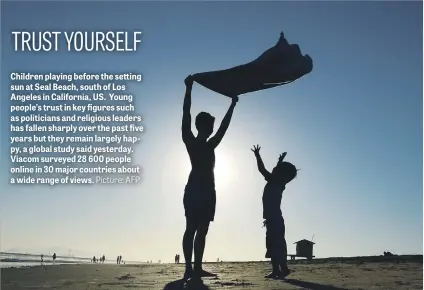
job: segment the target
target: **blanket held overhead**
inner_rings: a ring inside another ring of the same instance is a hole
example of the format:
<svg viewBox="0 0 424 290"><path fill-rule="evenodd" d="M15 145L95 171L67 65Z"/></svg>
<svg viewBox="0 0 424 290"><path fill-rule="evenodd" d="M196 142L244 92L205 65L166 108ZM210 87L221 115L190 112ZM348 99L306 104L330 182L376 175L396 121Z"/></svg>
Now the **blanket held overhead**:
<svg viewBox="0 0 424 290"><path fill-rule="evenodd" d="M313 67L313 61L309 55L302 55L298 44L289 44L285 38L282 32L276 45L263 53L256 59L251 62L224 70L212 71L194 74L193 77L196 82L209 89L225 96L231 97L287 84L292 82L311 72Z"/></svg>

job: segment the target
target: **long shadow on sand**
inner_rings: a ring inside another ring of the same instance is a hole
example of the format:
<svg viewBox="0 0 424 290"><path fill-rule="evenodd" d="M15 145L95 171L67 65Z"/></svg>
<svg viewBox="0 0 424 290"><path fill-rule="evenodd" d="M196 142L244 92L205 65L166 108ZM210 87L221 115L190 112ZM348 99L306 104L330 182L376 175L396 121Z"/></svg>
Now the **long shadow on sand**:
<svg viewBox="0 0 424 290"><path fill-rule="evenodd" d="M202 280L190 280L186 283L184 279L180 279L180 280L173 281L165 285L166 286L162 289L165 290L210 290L210 288L205 285L204 284Z"/></svg>
<svg viewBox="0 0 424 290"><path fill-rule="evenodd" d="M347 290L346 288L334 287L335 286L325 285L319 284L310 282L302 281L295 279L287 279L283 282L296 286L313 290Z"/></svg>

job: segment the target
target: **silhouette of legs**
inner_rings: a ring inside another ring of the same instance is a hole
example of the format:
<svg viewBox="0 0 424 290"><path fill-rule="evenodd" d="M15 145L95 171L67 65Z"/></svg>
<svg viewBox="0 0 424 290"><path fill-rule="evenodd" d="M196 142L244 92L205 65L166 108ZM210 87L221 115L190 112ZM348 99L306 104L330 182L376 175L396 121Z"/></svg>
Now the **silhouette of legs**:
<svg viewBox="0 0 424 290"><path fill-rule="evenodd" d="M205 246L206 240L206 236L208 231L209 223L205 224L203 224L198 226L194 242L194 255L195 261L194 260L195 269L193 270L201 270L203 257Z"/></svg>
<svg viewBox="0 0 424 290"><path fill-rule="evenodd" d="M193 250L193 244L195 233L196 233L197 225L193 220L187 219L186 220L186 229L183 238L183 254L184 254L186 270L185 269L184 279L188 279L192 277L193 273L192 264L191 265Z"/></svg>
<svg viewBox="0 0 424 290"><path fill-rule="evenodd" d="M281 261L279 262L281 270L282 273L285 278L290 272L290 271L287 266L287 244L284 236L283 235L282 242L282 248L283 252L282 254Z"/></svg>
<svg viewBox="0 0 424 290"><path fill-rule="evenodd" d="M265 223L267 229L266 238L267 253L266 256L271 258L272 268L272 272L268 275L264 277L268 278L284 278L288 276L291 272L287 266L287 244L285 238L285 230L284 219L281 217L280 219L270 220Z"/></svg>
<svg viewBox="0 0 424 290"><path fill-rule="evenodd" d="M194 275L199 278L202 277L210 277L217 276L213 274L203 270L202 265L203 257L205 246L206 240L206 236L208 232L209 226L209 222L203 222L199 224L197 228L196 235L194 243L194 254L195 258L194 269Z"/></svg>
<svg viewBox="0 0 424 290"><path fill-rule="evenodd" d="M271 258L272 270L273 271L269 274L265 276L265 278L269 278L276 279L280 276L279 261L277 259L273 258Z"/></svg>
<svg viewBox="0 0 424 290"><path fill-rule="evenodd" d="M198 222L190 219L186 219L186 229L183 238L183 250L185 259L186 271L185 269L184 279L194 278L209 277L215 277L216 275L203 270L202 266L203 256L205 248L206 238L208 231L210 222ZM194 271L191 263L193 251L194 247Z"/></svg>

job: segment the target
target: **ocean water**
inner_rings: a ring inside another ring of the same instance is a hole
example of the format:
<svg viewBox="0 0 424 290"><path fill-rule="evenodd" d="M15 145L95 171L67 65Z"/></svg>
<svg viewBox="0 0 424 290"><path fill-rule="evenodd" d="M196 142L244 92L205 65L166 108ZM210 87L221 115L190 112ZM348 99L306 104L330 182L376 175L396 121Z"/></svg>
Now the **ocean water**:
<svg viewBox="0 0 424 290"><path fill-rule="evenodd" d="M10 253L0 252L0 268L18 267L39 266L41 265L41 254L15 253ZM92 263L90 258L70 257L63 256L57 255L55 263L53 263L52 255L48 256L44 255L43 260L43 264L46 265L74 264ZM105 263L112 263L112 261L105 261Z"/></svg>

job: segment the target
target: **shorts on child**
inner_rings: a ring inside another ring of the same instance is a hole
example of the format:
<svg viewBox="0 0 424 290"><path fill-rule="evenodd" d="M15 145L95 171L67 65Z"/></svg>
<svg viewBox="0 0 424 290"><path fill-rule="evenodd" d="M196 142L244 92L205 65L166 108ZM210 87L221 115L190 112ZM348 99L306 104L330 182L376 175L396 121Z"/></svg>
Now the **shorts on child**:
<svg viewBox="0 0 424 290"><path fill-rule="evenodd" d="M285 225L283 217L279 217L274 219L269 219L264 222L264 224L266 227L266 253L265 258L283 258L287 258L286 248L285 233Z"/></svg>

